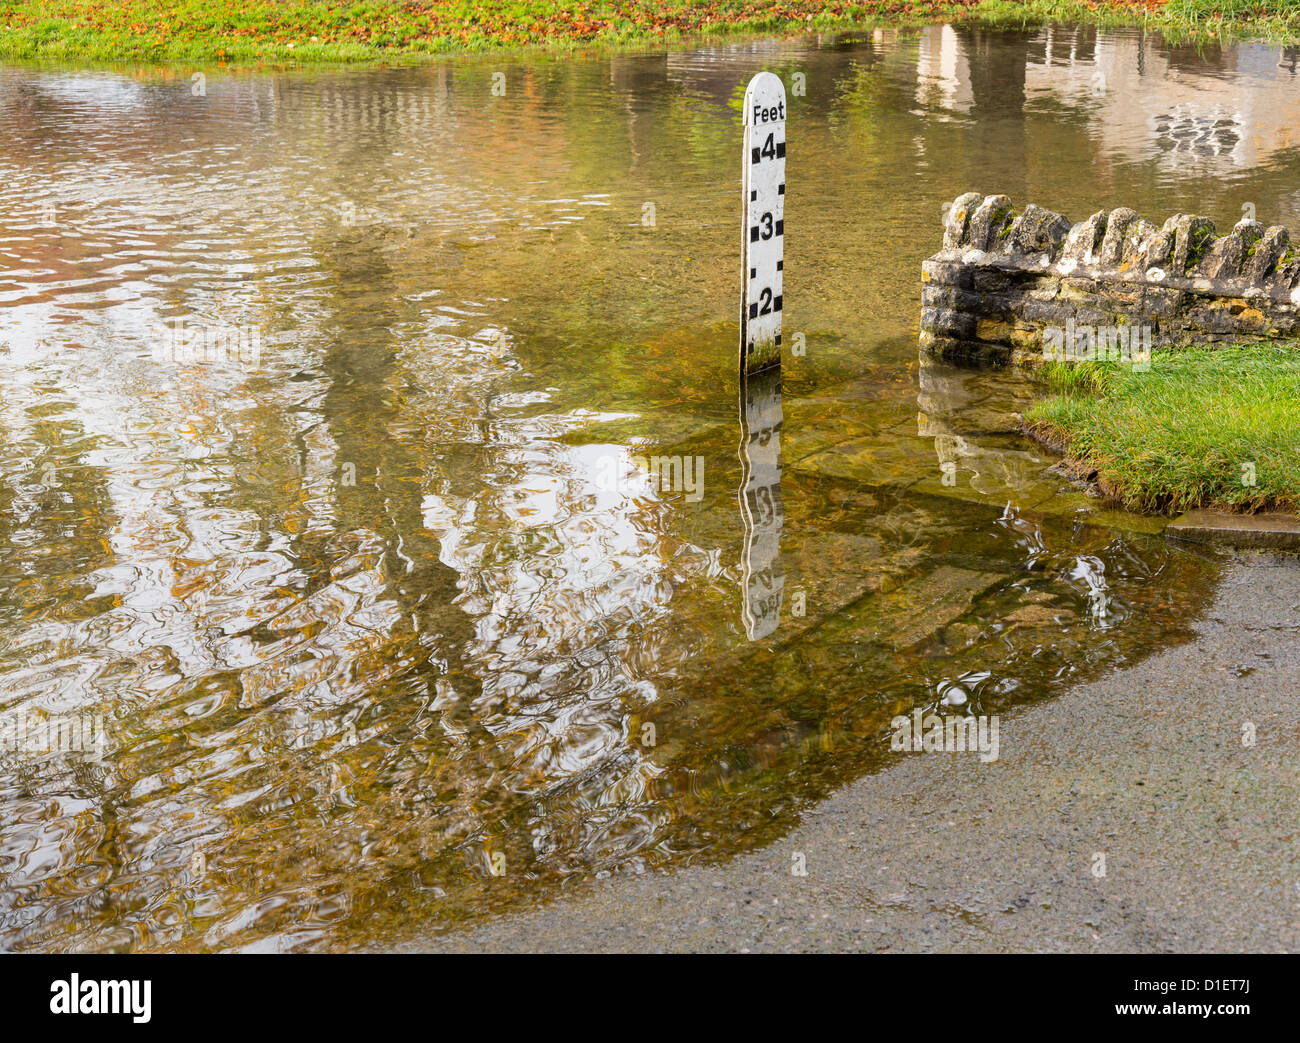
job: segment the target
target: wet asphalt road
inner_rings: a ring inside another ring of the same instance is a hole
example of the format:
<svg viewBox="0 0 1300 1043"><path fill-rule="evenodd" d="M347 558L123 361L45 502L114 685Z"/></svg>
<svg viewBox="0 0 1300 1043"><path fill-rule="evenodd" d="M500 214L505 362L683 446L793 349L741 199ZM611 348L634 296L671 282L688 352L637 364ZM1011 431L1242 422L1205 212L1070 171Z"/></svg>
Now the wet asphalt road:
<svg viewBox="0 0 1300 1043"><path fill-rule="evenodd" d="M458 933L419 935L394 947L408 951L549 951L654 952L927 951L1218 952L1300 950L1300 563L1293 558L1243 555L1227 568L1215 604L1198 626L1199 638L1041 704L1000 717L1000 760L985 765L976 754L902 753L896 766L850 784L810 811L785 839L722 865L588 883L551 903ZM803 853L807 876L792 874L795 852ZM1255 725L1255 746L1242 744L1245 722Z"/></svg>

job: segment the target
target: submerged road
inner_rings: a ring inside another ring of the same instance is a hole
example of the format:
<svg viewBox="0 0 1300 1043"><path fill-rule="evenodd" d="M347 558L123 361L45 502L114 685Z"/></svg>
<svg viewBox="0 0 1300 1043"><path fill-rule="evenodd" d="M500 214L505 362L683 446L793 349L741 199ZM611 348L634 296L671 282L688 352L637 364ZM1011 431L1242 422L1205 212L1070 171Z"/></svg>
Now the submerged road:
<svg viewBox="0 0 1300 1043"><path fill-rule="evenodd" d="M859 951L1274 951L1300 947L1300 561L1275 557L1240 557L1227 567L1215 604L1198 625L1199 638L1043 704L1002 715L1000 760L984 765L976 754L900 753L897 766L850 784L816 807L781 841L721 865L593 882L552 903L458 933L424 935L397 946L408 951L695 951L720 952ZM807 876L792 874L796 851L804 854ZM1242 742L1253 724L1255 746Z"/></svg>

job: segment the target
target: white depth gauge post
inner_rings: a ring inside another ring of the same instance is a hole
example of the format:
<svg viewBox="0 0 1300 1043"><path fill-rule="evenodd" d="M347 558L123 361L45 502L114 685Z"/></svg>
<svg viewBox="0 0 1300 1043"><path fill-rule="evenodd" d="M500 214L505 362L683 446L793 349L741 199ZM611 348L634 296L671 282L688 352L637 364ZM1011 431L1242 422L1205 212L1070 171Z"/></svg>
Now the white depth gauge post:
<svg viewBox="0 0 1300 1043"><path fill-rule="evenodd" d="M763 72L751 78L744 101L743 210L743 264L740 355L742 375L781 365L781 347L786 138L785 133L786 101L783 83L775 74Z"/></svg>

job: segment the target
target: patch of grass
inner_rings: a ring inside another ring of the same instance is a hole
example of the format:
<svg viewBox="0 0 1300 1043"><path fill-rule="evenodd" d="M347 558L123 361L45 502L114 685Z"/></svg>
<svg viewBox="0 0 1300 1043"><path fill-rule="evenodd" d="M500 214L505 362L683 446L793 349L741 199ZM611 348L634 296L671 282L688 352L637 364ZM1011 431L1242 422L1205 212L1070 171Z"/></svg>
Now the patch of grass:
<svg viewBox="0 0 1300 1043"><path fill-rule="evenodd" d="M1034 375L1044 385L1049 394L1061 396L1083 394L1097 394L1104 390L1121 368L1118 362L1089 362L1079 363L1049 362L1040 367Z"/></svg>
<svg viewBox="0 0 1300 1043"><path fill-rule="evenodd" d="M1221 18L1274 17L1300 13L1300 0L1169 0L1168 9L1189 19L1197 19L1204 22Z"/></svg>
<svg viewBox="0 0 1300 1043"><path fill-rule="evenodd" d="M1052 22L1148 26L1175 40L1188 37L1208 41L1233 34L1300 40L1300 0L1257 2L1210 0L876 0L552 0L78 0L4 0L0 5L0 58L92 62L217 62L231 64L294 64L415 59L435 54L535 47L565 49L592 44L617 47L674 41L693 36L912 27L945 21L1011 28Z"/></svg>
<svg viewBox="0 0 1300 1043"><path fill-rule="evenodd" d="M1215 507L1251 512L1264 508L1294 509L1300 501L1300 344L1271 344L1217 348L1186 348L1155 353L1149 372L1138 372L1117 363L1054 363L1042 367L1038 375L1049 395L1026 413L1026 430L1064 452L1076 474L1092 476L1104 492L1135 511L1166 512Z"/></svg>
<svg viewBox="0 0 1300 1043"><path fill-rule="evenodd" d="M929 21L959 15L978 0L831 0L600 0L123 0L7 0L0 8L0 56L31 59L264 62L366 61L535 46L566 47L595 43L612 45L663 41L730 30L755 32L823 29L913 18Z"/></svg>

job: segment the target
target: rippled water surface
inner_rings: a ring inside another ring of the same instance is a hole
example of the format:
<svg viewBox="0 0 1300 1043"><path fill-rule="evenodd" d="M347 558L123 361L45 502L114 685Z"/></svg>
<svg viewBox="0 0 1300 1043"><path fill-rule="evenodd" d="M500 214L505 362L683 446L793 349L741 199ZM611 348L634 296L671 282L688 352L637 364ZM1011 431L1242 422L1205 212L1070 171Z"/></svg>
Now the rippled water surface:
<svg viewBox="0 0 1300 1043"><path fill-rule="evenodd" d="M1196 54L1135 33L994 35L941 28L633 56L472 60L389 70L246 73L209 69L203 95L188 71L0 67L0 716L10 722L79 722L102 749L41 754L27 737L0 750L0 945L29 950L354 948L543 901L566 881L721 857L780 835L809 801L887 761L890 716L937 703L999 713L1179 639L1211 590L1215 568L1052 476L1050 457L1012 431L1029 390L1008 374L953 369L918 360L919 262L938 247L942 203L971 188L1044 204L1077 219L1102 206L1131 205L1157 221L1180 209L1210 213L1225 228L1251 204L1265 223L1299 223L1296 73L1277 49L1253 45ZM783 386L737 386L739 102L749 76L766 67L807 88L790 100ZM158 337L159 323L206 337L199 355Z"/></svg>

